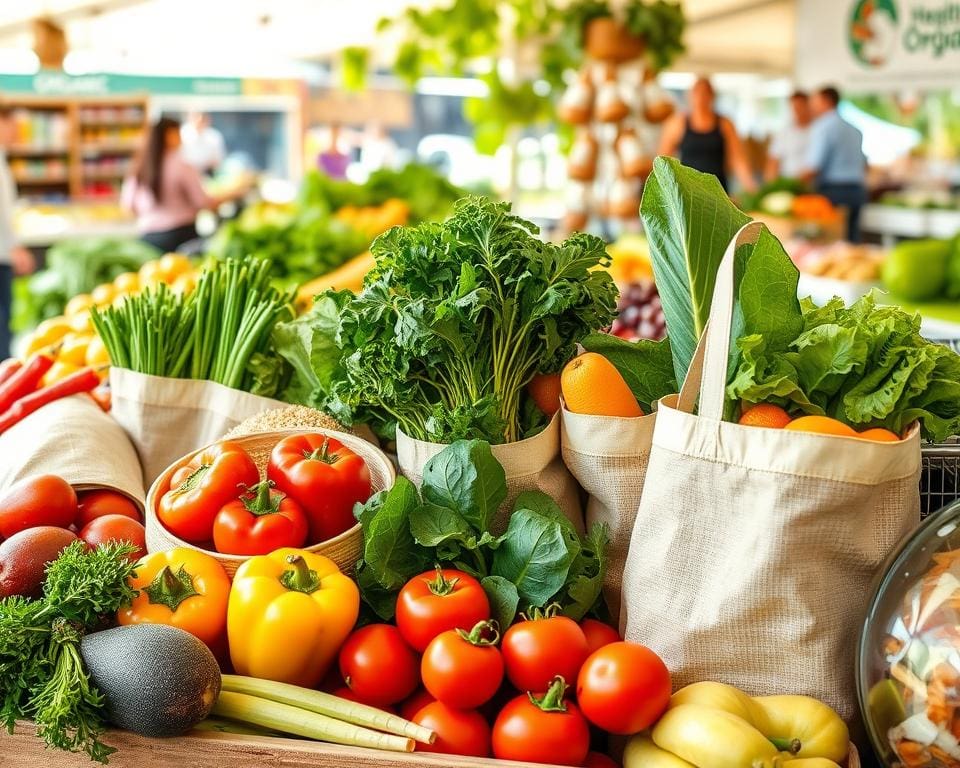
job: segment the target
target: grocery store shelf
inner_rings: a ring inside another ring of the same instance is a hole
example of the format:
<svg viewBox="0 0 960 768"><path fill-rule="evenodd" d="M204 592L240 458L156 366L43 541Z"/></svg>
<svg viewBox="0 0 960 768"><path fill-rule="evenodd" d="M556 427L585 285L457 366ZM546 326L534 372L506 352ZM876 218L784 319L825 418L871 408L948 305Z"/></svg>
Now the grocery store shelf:
<svg viewBox="0 0 960 768"><path fill-rule="evenodd" d="M48 174L39 176L35 176L27 174L15 174L14 177L15 182L20 185L59 185L69 183L69 177L66 172L61 174Z"/></svg>
<svg viewBox="0 0 960 768"><path fill-rule="evenodd" d="M14 145L7 148L7 154L10 156L34 156L61 155L69 153L69 148L64 145L48 145L38 144L34 145L26 144Z"/></svg>
<svg viewBox="0 0 960 768"><path fill-rule="evenodd" d="M85 154L126 154L135 152L140 145L136 142L86 142L81 145L81 151Z"/></svg>
<svg viewBox="0 0 960 768"><path fill-rule="evenodd" d="M127 175L129 169L121 168L114 168L116 169L90 170L84 170L82 175L84 179L90 180L93 179L120 179Z"/></svg>
<svg viewBox="0 0 960 768"><path fill-rule="evenodd" d="M928 209L917 209L888 205L872 204L864 207L861 220L861 230L881 235L885 244L891 245L897 238L948 238L960 233L960 211Z"/></svg>
<svg viewBox="0 0 960 768"><path fill-rule="evenodd" d="M79 123L81 129L88 128L119 127L143 127L143 118L138 119L106 120L87 120L81 119Z"/></svg>
<svg viewBox="0 0 960 768"><path fill-rule="evenodd" d="M17 240L26 247L46 247L63 240L90 237L103 237L134 238L138 236L135 222L117 222L92 225L74 225L57 232L29 232L21 234ZM103 202L104 198L98 197L97 202Z"/></svg>

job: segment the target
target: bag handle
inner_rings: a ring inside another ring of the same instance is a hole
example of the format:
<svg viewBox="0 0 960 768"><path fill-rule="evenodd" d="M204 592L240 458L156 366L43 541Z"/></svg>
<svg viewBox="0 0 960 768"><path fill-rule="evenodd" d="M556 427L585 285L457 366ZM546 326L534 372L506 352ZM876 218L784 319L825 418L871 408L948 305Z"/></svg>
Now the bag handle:
<svg viewBox="0 0 960 768"><path fill-rule="evenodd" d="M730 241L718 268L708 321L699 341L678 397L678 410L688 413L693 413L699 395L700 403L699 416L718 421L722 419L725 396L726 381L735 294L735 269L737 248L742 245L756 243L764 226L761 222L751 221L740 229Z"/></svg>

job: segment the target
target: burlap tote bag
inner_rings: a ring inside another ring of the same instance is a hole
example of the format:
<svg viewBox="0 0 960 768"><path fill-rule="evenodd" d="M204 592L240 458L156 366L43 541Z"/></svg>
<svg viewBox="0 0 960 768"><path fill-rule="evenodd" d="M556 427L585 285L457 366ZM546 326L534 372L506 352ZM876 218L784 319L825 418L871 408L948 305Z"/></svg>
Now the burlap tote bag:
<svg viewBox="0 0 960 768"><path fill-rule="evenodd" d="M680 393L660 402L647 473L625 569L621 620L628 640L642 642L660 654L672 672L675 688L703 679L731 683L753 694L801 693L821 698L848 719L856 714L854 674L855 641L866 610L871 581L894 545L918 522L920 454L918 429L900 443L875 443L852 438L742 426L721 421L733 303L733 258L736 245L756 241L761 226L754 222L741 230L729 247L718 273L709 322Z"/></svg>
<svg viewBox="0 0 960 768"><path fill-rule="evenodd" d="M157 377L113 367L109 373L112 396L112 414L129 436L135 447L143 468L143 481L146 488L174 461L218 440L237 425L254 415L285 405L276 400L233 389L211 381Z"/></svg>
<svg viewBox="0 0 960 768"><path fill-rule="evenodd" d="M143 509L145 496L141 470L136 451L122 428L87 395L77 395L49 403L0 435L0 495L9 486L27 477L43 474L54 474L63 478L78 490L105 488L125 494Z"/></svg>
<svg viewBox="0 0 960 768"><path fill-rule="evenodd" d="M560 452L560 420L555 415L546 428L532 437L516 442L491 446L492 453L505 469L508 494L493 521L494 533L501 533L506 529L509 513L516 498L525 491L539 490L553 498L573 524L578 532L583 533L583 519L579 487L563 463ZM424 465L444 449L446 444L434 443L413 439L398 428L396 441L398 463L401 473L419 486L422 482Z"/></svg>
<svg viewBox="0 0 960 768"><path fill-rule="evenodd" d="M588 530L594 523L604 523L608 526L610 539L608 550L609 563L604 584L604 599L615 621L620 611L622 576L631 535L646 473L656 417L656 412L638 417L617 417L577 414L563 408L561 412L561 446L564 463L583 489L589 494L585 511L585 524Z"/></svg>

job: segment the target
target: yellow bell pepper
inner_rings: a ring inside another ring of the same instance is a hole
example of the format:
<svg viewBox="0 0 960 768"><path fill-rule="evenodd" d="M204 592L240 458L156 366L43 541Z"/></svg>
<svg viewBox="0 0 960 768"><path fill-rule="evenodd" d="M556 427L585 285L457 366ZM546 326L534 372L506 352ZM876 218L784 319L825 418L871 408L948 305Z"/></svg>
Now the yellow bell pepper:
<svg viewBox="0 0 960 768"><path fill-rule="evenodd" d="M228 634L231 659L237 674L278 681L311 688L319 684L357 620L359 609L359 592L353 581L342 573L330 559L306 551L284 548L265 556L254 557L244 563L236 572L228 606Z"/></svg>
<svg viewBox="0 0 960 768"><path fill-rule="evenodd" d="M657 746L648 735L641 733L630 738L625 747L623 758L624 768L695 768L691 763Z"/></svg>
<svg viewBox="0 0 960 768"><path fill-rule="evenodd" d="M688 686L672 696L669 709L652 730L652 740L655 745L699 768L830 768L846 758L849 748L849 733L843 721L830 707L810 697L800 696L751 697L734 687L718 683L704 682Z"/></svg>

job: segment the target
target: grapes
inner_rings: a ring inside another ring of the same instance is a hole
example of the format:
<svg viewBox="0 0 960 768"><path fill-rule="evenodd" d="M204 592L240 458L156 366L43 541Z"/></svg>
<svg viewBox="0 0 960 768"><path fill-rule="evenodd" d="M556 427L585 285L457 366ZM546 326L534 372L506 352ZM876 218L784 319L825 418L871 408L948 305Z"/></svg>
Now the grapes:
<svg viewBox="0 0 960 768"><path fill-rule="evenodd" d="M619 315L610 328L610 333L619 337L629 339L648 339L657 340L666 336L666 323L660 299L654 281L645 281L630 284L623 289L618 304Z"/></svg>

